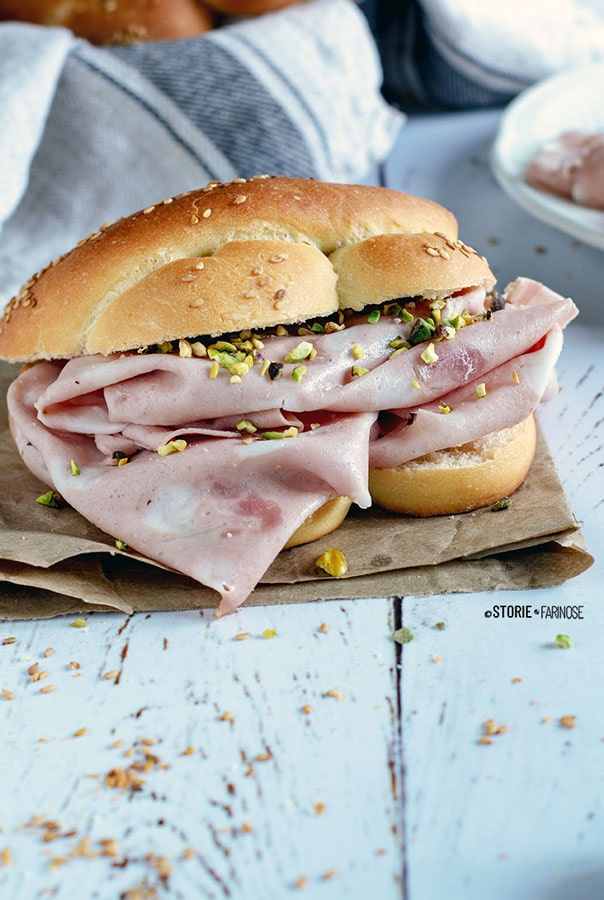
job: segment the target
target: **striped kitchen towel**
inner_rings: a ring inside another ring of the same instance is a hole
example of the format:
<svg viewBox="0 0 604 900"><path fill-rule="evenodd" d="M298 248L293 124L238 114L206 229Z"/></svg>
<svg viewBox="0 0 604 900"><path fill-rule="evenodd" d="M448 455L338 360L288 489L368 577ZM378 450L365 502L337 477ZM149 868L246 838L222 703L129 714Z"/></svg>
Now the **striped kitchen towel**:
<svg viewBox="0 0 604 900"><path fill-rule="evenodd" d="M372 167L386 156L404 119L383 100L380 91L382 72L376 47L365 18L351 0L311 0L270 15L239 21L191 39L111 48L94 47L63 30L11 23L0 24L0 302L5 302L32 273L104 223L168 196L203 185L210 180L265 173L315 177L323 180L352 181L368 179Z"/></svg>

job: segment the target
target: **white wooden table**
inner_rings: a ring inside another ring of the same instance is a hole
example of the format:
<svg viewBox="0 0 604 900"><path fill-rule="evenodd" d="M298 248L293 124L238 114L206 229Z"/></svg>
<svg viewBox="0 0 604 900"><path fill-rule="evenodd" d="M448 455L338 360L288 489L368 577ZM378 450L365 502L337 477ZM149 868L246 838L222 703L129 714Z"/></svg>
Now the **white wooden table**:
<svg viewBox="0 0 604 900"><path fill-rule="evenodd" d="M438 199L458 213L463 239L488 255L502 285L519 273L535 277L575 299L583 314L569 329L558 372L564 391L540 416L557 466L596 563L589 571L555 590L316 603L244 609L216 624L211 613L88 614L85 627L74 627L74 616L47 621L0 623L0 896L3 900L164 897L275 900L288 897L404 900L566 900L604 897L604 623L602 543L604 539L603 255L534 221L504 197L489 174L488 155L499 115L494 111L415 118L406 125L386 170L387 184ZM510 603L542 608L582 606L582 620L487 618L487 610ZM401 648L390 636L403 623L415 638ZM575 646L563 650L553 643L558 632L570 634ZM484 723L493 719L500 731L481 744Z"/></svg>

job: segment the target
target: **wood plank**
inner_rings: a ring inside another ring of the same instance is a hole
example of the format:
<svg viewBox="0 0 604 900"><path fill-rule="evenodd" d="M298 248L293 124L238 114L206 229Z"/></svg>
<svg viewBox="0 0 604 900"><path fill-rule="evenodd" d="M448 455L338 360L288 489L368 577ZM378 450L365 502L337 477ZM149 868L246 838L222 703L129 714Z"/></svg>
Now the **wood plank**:
<svg viewBox="0 0 604 900"><path fill-rule="evenodd" d="M303 886L308 897L369 895L377 884L384 900L400 896L401 824L396 668L392 603L371 599L251 609L216 623L210 614L88 615L86 629L71 628L73 618L34 623L6 623L0 638L16 636L16 643L0 646L0 686L14 691L15 700L0 700L3 739L0 754L4 783L0 819L0 847L10 847L12 864L0 869L0 897L36 896L47 887L68 898L77 883L82 896L95 896L94 885L106 884L97 896L115 896L145 881L162 889L157 858L165 856L172 870L166 881L175 897L280 897ZM96 852L101 838L116 839L118 857L74 858L70 855L87 836ZM55 820L74 835L44 842L44 827L22 827L34 816ZM107 786L104 779L117 768L143 780L138 791ZM48 677L33 683L26 670L36 661ZM55 685L54 693L39 694L45 684ZM276 637L263 637L264 629L275 629ZM55 648L51 657L41 655L49 645Z"/></svg>

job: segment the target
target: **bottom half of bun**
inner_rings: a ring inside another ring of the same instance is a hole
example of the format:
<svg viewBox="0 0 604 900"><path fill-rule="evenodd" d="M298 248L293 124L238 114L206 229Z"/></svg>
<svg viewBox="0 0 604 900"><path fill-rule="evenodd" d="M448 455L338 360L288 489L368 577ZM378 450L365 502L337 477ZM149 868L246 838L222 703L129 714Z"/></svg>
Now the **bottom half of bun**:
<svg viewBox="0 0 604 900"><path fill-rule="evenodd" d="M369 487L374 503L387 510L401 514L421 517L462 513L490 505L509 496L521 485L527 475L534 457L536 444L536 429L532 414L521 423L460 446L431 453L393 468L369 468Z"/></svg>
<svg viewBox="0 0 604 900"><path fill-rule="evenodd" d="M283 549L287 549L317 540L337 529L345 519L351 506L351 500L346 497L339 496L327 502L307 518L289 538Z"/></svg>

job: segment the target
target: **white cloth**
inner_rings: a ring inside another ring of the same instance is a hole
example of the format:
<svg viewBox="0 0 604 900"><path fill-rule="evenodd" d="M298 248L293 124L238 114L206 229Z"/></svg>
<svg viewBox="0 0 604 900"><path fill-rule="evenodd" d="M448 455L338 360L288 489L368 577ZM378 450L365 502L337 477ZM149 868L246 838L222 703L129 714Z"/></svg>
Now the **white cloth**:
<svg viewBox="0 0 604 900"><path fill-rule="evenodd" d="M459 108L504 105L519 92L537 81L573 67L604 60L604 0L509 0L504 4L482 0L399 0L398 6L383 0L368 0L373 24L385 74L385 95L403 108L410 108L410 101Z"/></svg>
<svg viewBox="0 0 604 900"><path fill-rule="evenodd" d="M225 180L269 172L338 181L364 180L373 166L387 155L404 118L387 105L380 94L381 69L375 44L364 17L350 0L311 0L305 4L254 19L243 20L192 39L109 49L93 47L65 30L13 23L0 24L0 304L6 302L32 274L102 224L185 190L197 188L213 179Z"/></svg>

